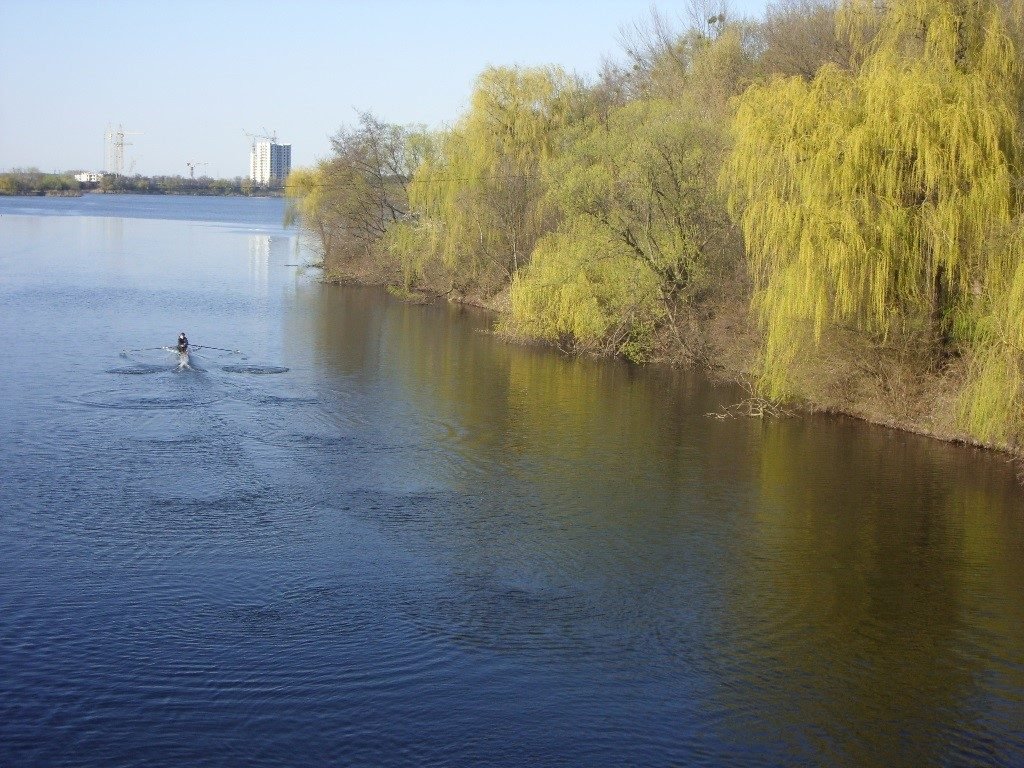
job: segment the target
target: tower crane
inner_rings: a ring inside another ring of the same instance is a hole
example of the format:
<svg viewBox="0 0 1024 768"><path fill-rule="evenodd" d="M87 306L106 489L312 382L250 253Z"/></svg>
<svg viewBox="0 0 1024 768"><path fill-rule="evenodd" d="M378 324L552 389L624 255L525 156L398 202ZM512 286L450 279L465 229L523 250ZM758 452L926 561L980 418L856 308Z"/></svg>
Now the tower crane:
<svg viewBox="0 0 1024 768"><path fill-rule="evenodd" d="M125 131L120 123L115 129L109 125L105 134L106 150L106 170L118 176L122 175L124 170L124 147L132 145L132 142L126 141L124 137L132 135L142 135L141 132Z"/></svg>
<svg viewBox="0 0 1024 768"><path fill-rule="evenodd" d="M264 126L262 134L253 133L243 129L244 134L251 139L253 150L255 147L256 140L267 140L273 143L277 143L277 137L276 130L270 134Z"/></svg>
<svg viewBox="0 0 1024 768"><path fill-rule="evenodd" d="M195 179L194 174L195 168L208 165L208 162L200 161L186 161L186 165L189 169L190 179Z"/></svg>

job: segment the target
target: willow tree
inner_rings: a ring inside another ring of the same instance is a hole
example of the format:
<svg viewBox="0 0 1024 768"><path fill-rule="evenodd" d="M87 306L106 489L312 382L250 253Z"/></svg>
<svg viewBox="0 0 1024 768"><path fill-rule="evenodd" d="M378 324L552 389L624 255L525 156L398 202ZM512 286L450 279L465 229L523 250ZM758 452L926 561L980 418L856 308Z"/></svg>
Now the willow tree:
<svg viewBox="0 0 1024 768"><path fill-rule="evenodd" d="M312 168L297 168L288 175L285 184L285 194L287 201L285 220L286 224L299 223L306 232L314 235L321 257L328 261L333 251L337 224L327 203L330 196L328 192L328 174L325 161Z"/></svg>
<svg viewBox="0 0 1024 768"><path fill-rule="evenodd" d="M1009 247L993 247L993 239L1010 227L1021 209L1013 178L1020 173L1018 106L1021 62L1006 28L1005 4L988 0L893 0L881 8L870 0L848 0L839 11L840 30L853 40L855 65L851 72L826 64L810 82L794 77L754 85L738 100L733 126L735 145L723 172L733 210L741 220L756 288L754 303L764 330L762 389L772 398L792 394L793 363L832 326L843 325L883 340L896 334L920 340L937 360L957 346L968 349L978 334L978 319L1004 290L1014 258Z"/></svg>
<svg viewBox="0 0 1024 768"><path fill-rule="evenodd" d="M558 135L572 119L576 81L558 68L487 68L476 81L469 112L441 137L435 152L426 158L411 181L409 200L419 219L411 231L397 232L391 245L408 264L416 259L416 251L425 251L442 262L452 276L463 282L482 281L493 287L505 283L527 261L537 239L546 228L539 169L541 162L555 151Z"/></svg>
<svg viewBox="0 0 1024 768"><path fill-rule="evenodd" d="M708 284L711 252L718 256L726 222L714 194L718 134L690 109L669 100L639 100L584 123L569 136L561 155L545 166L551 205L559 210L563 219L558 231L540 242L531 265L512 285L512 319L522 332L550 340L572 336L579 347L642 356L656 326L666 319L677 329L674 316L679 305Z"/></svg>
<svg viewBox="0 0 1024 768"><path fill-rule="evenodd" d="M629 246L594 219L580 218L564 224L538 242L529 266L518 275L511 285L511 314L499 327L502 332L553 343L565 351L623 355L640 361L649 354L654 332L665 316L665 309L659 297L660 286L657 276L646 264L634 258Z"/></svg>

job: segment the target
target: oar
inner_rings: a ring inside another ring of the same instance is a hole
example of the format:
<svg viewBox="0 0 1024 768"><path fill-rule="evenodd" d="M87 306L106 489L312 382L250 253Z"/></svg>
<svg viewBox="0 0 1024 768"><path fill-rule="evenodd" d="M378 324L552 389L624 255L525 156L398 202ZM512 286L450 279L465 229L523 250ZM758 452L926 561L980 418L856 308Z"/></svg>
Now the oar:
<svg viewBox="0 0 1024 768"><path fill-rule="evenodd" d="M145 351L160 350L166 350L170 347L162 346L157 347L149 348L126 349L121 352L122 355L133 352Z"/></svg>
<svg viewBox="0 0 1024 768"><path fill-rule="evenodd" d="M240 350L234 350L222 348L206 345L189 345L192 347L198 349L210 349L214 350L227 352L232 353L240 353Z"/></svg>

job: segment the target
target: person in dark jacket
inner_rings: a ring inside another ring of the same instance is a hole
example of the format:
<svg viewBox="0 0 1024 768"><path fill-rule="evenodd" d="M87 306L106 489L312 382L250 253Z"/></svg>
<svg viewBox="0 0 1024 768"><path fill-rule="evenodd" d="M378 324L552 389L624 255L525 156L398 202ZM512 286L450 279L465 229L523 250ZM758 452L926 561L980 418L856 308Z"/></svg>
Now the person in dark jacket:
<svg viewBox="0 0 1024 768"><path fill-rule="evenodd" d="M183 353L187 352L189 344L188 340L184 332L181 332L178 337L177 342L177 349L179 353Z"/></svg>

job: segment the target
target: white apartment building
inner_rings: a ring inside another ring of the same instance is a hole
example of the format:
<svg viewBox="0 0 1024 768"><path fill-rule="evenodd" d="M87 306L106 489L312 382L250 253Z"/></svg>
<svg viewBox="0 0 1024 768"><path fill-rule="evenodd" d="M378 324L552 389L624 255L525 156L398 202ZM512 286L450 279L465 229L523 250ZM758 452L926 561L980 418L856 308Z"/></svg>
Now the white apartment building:
<svg viewBox="0 0 1024 768"><path fill-rule="evenodd" d="M101 181L103 174L96 172L82 172L74 175L74 178L78 181L84 183L97 183Z"/></svg>
<svg viewBox="0 0 1024 768"><path fill-rule="evenodd" d="M249 176L256 184L267 184L273 181L283 182L290 172L291 162L291 144L279 144L266 140L255 142L252 146L250 158L250 172Z"/></svg>

